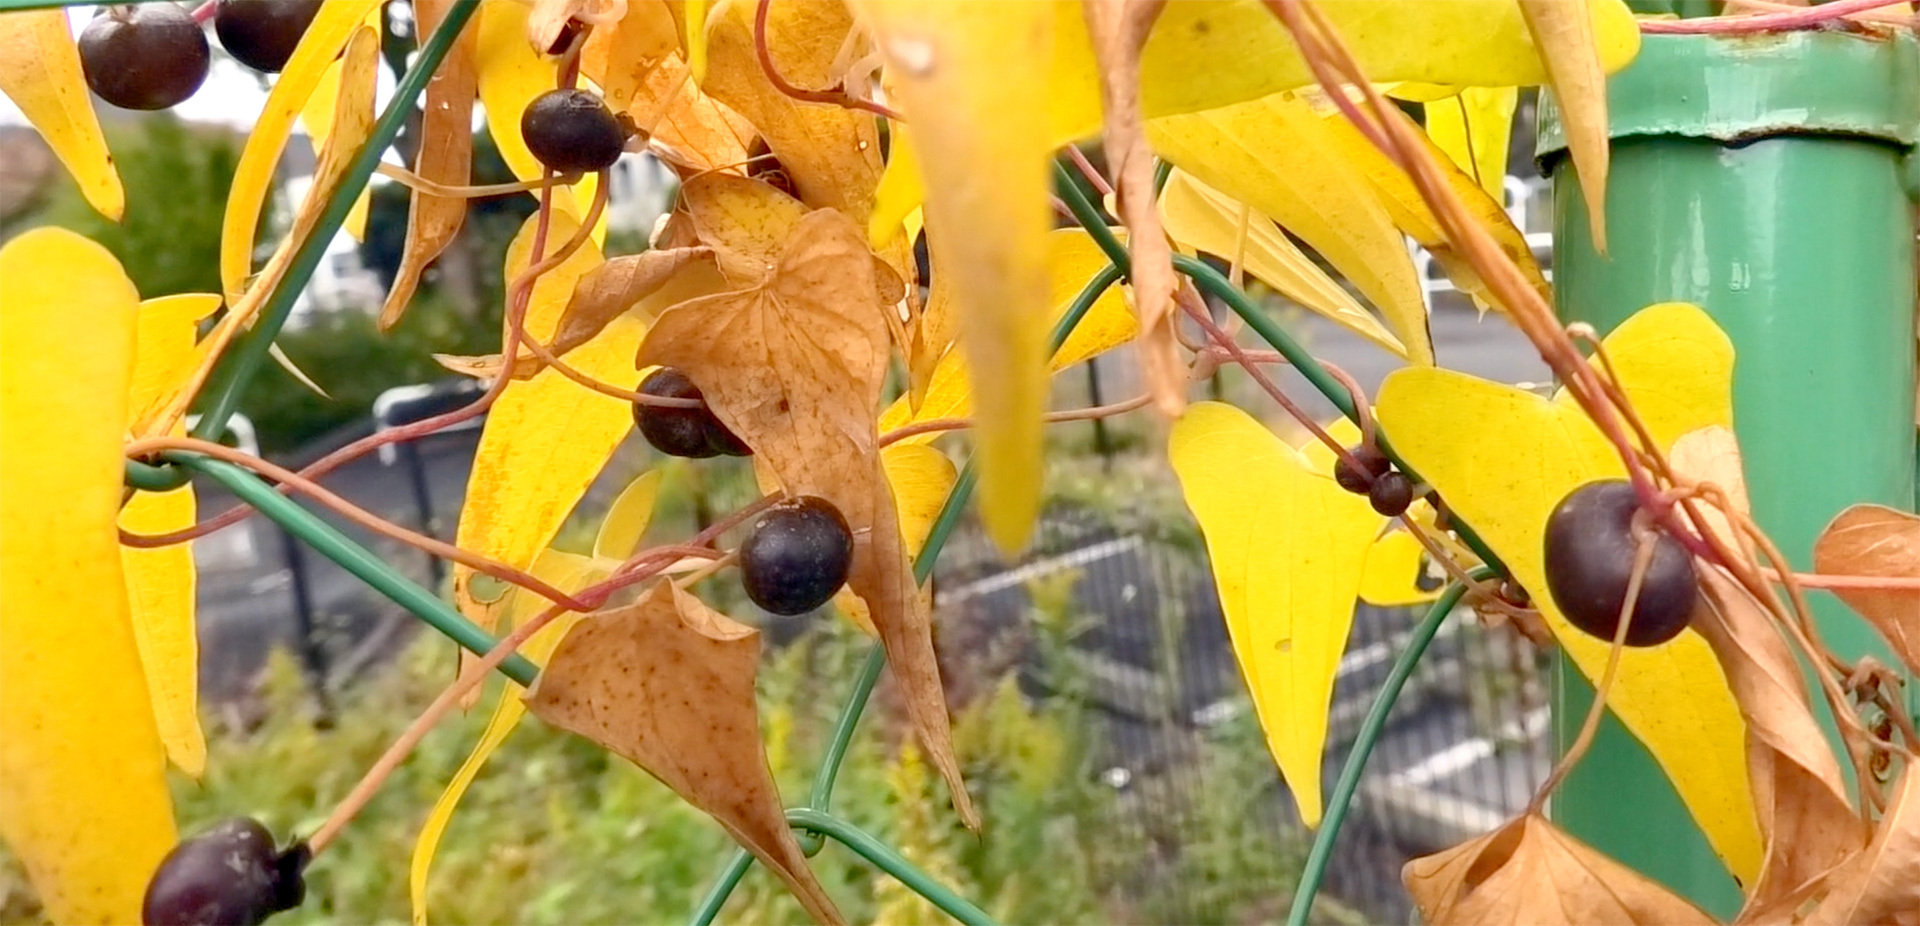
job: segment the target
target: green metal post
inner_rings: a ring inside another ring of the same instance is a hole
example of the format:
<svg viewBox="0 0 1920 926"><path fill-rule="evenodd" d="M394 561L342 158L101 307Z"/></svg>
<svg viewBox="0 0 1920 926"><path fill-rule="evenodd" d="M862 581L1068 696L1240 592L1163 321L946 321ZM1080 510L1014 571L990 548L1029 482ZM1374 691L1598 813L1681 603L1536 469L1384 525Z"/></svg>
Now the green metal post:
<svg viewBox="0 0 1920 926"><path fill-rule="evenodd" d="M1920 54L1911 35L1891 39L1801 31L1756 37L1647 36L1639 59L1609 82L1611 158L1606 217L1609 254L1595 252L1576 176L1553 108L1542 106L1539 152L1554 183L1555 299L1562 317L1586 321L1605 331L1650 302L1687 301L1707 309L1736 344L1735 415L1755 517L1798 568L1807 568L1816 534L1839 510L1856 501L1912 507L1915 490L1915 234L1911 184L1916 130L1920 130ZM1610 716L1592 751L1553 799L1553 816L1577 836L1725 917L1740 905L1737 885L1716 858L1647 753ZM1872 632L1824 593L1815 605L1828 644L1849 657L1881 649ZM1556 674L1555 733L1564 748L1591 702L1592 687L1564 665Z"/></svg>

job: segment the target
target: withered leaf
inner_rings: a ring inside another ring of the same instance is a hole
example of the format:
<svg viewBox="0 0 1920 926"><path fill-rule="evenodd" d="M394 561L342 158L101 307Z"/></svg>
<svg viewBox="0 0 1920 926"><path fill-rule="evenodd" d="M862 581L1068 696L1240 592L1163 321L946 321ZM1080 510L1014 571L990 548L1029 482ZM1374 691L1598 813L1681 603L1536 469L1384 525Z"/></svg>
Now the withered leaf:
<svg viewBox="0 0 1920 926"><path fill-rule="evenodd" d="M679 48L679 30L666 4L660 0L628 0L626 15L611 27L596 28L589 36L581 52L581 69L599 82L605 103L616 112L627 110L653 71Z"/></svg>
<svg viewBox="0 0 1920 926"><path fill-rule="evenodd" d="M683 171L696 172L720 169L741 163L747 158L747 145L756 132L744 117L704 93L693 80L688 64L678 55L671 55L646 73L634 91L626 112L636 127L649 136L650 149Z"/></svg>
<svg viewBox="0 0 1920 926"><path fill-rule="evenodd" d="M748 119L758 130L797 188L800 198L811 206L841 210L864 227L871 212L881 172L878 129L873 115L829 104L801 102L777 90L764 75L756 51L753 32L754 2L734 2L716 5L707 24L708 67L702 85L707 92ZM852 26L852 17L841 0L818 0L804 3L774 3L767 12L767 55L786 83L803 88L826 88L837 83L833 68Z"/></svg>
<svg viewBox="0 0 1920 926"><path fill-rule="evenodd" d="M1920 772L1909 762L1867 849L1830 876L1828 893L1805 921L1810 926L1847 926L1851 924L1884 924L1888 926L1920 926Z"/></svg>
<svg viewBox="0 0 1920 926"><path fill-rule="evenodd" d="M1747 907L1754 909L1767 906L1861 850L1869 836L1850 803L1840 767L1814 715L1798 661L1769 614L1720 568L1699 566L1704 602L1694 615L1693 626L1709 642L1723 668L1747 724L1747 754L1755 808L1768 848L1757 883L1749 886Z"/></svg>
<svg viewBox="0 0 1920 926"><path fill-rule="evenodd" d="M1709 916L1654 881L1582 844L1538 815L1526 814L1487 834L1436 854L1412 860L1401 875L1425 923L1435 926L1516 926L1520 924L1640 924L1644 926L1677 926L1714 923Z"/></svg>
<svg viewBox="0 0 1920 926"><path fill-rule="evenodd" d="M654 583L633 605L586 616L562 640L526 698L530 711L548 723L591 739L640 766L718 822L785 882L808 913L823 924L845 921L811 871L789 826L765 752L758 720L754 684L760 653L759 632L711 609L667 580Z"/></svg>
<svg viewBox="0 0 1920 926"><path fill-rule="evenodd" d="M472 141L472 112L477 91L475 47L478 31L470 25L459 36L426 88L421 126L421 142L414 171L427 180L446 185L463 185L469 182ZM377 321L383 331L397 323L408 306L426 267L447 247L462 226L468 205L464 199L431 195L417 190L412 193L406 241L394 281ZM421 0L416 5L419 36L431 36L445 16L451 0Z"/></svg>
<svg viewBox="0 0 1920 926"><path fill-rule="evenodd" d="M1695 484L1710 484L1719 488L1730 503L1743 513L1749 511L1742 459L1734 431L1723 426L1714 425L1681 435L1668 453L1669 466L1677 475ZM1752 540L1734 530L1728 518L1716 507L1703 501L1695 506L1701 513L1709 528L1724 544L1753 555Z"/></svg>
<svg viewBox="0 0 1920 926"><path fill-rule="evenodd" d="M769 276L800 220L811 210L805 204L763 181L728 174L708 173L688 181L681 190L684 207L698 241L714 250L720 269L734 285L743 287L758 284ZM879 305L891 307L903 297L903 283L886 262L876 257L874 274Z"/></svg>
<svg viewBox="0 0 1920 926"><path fill-rule="evenodd" d="M1153 180L1153 159L1143 131L1140 97L1140 52L1166 0L1087 0L1082 9L1102 72L1106 156L1114 178L1121 216L1128 229L1132 261L1131 279L1140 328L1138 339L1147 382L1157 408L1171 419L1184 409L1187 378L1174 333L1173 294L1175 283L1170 247L1161 226Z"/></svg>
<svg viewBox="0 0 1920 926"><path fill-rule="evenodd" d="M704 246L663 250L654 250L613 258L590 271L578 281L556 326L554 337L546 346L556 355L562 355L597 336L612 321L667 286L696 262L712 262L714 254Z"/></svg>
<svg viewBox="0 0 1920 926"><path fill-rule="evenodd" d="M700 388L717 416L755 450L756 465L765 464L789 491L823 497L836 506L856 532L855 556L848 584L867 603L927 751L952 788L956 809L971 828L978 824L952 751L948 714L932 646L929 614L916 595L894 502L883 473L877 443L877 406L888 361L888 331L876 303L873 262L863 227L836 210L820 210L802 217L791 234L769 278L755 288L692 300L662 313L640 348L638 363L679 367Z"/></svg>
<svg viewBox="0 0 1920 926"><path fill-rule="evenodd" d="M1920 578L1920 516L1883 506L1862 504L1849 507L1829 524L1816 542L1813 557L1816 570L1823 573L1895 578ZM1834 593L1876 627L1910 671L1920 672L1920 589L1886 590L1844 589Z"/></svg>

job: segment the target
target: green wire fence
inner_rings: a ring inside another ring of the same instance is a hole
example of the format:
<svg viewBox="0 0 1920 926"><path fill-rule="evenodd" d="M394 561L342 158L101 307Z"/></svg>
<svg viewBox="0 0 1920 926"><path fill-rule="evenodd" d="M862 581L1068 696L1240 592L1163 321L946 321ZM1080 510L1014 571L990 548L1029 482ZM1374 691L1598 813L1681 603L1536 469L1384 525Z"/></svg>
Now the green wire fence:
<svg viewBox="0 0 1920 926"><path fill-rule="evenodd" d="M288 271L270 295L254 327L236 341L221 363L193 435L217 440L236 409L243 387L258 370L323 252L458 35L478 10L478 0L456 0L398 83L393 96L308 237L297 245ZM200 472L393 602L472 653L485 654L498 642L438 597L253 473L231 464L189 452L167 453L159 465L129 461L125 482L136 490L161 491L182 485L192 472ZM817 854L828 838L840 843L965 924L993 922L981 908L955 893L871 835L830 812L834 783L884 663L884 652L876 645L864 662L833 731L806 804L787 811L807 855ZM1363 768L1403 686L1465 588L1456 582L1447 588L1420 623L1366 717L1334 790L1294 899L1289 921L1302 924L1316 894ZM1204 292L1223 301L1346 416L1356 417L1354 398L1332 374L1224 276L1198 260L1176 255L1174 266ZM1098 210L1062 166L1056 165L1058 195L1111 261L1081 290L1051 334L1056 351L1100 296L1129 273L1128 254ZM916 579L924 584L965 509L978 477L969 463L953 487L914 566ZM751 854L737 850L691 918L694 924L712 923L752 863ZM1455 521L1453 528L1488 565L1478 577L1496 578L1505 567L1469 528ZM525 687L533 684L538 668L517 654L499 665L500 672ZM35 0L0 0L0 12L66 5Z"/></svg>

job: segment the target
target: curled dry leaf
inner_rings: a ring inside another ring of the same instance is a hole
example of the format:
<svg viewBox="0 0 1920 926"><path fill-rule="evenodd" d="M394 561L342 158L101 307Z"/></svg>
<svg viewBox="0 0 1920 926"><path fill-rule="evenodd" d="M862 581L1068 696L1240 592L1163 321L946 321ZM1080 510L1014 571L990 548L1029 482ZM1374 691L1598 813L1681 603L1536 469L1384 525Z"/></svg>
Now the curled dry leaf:
<svg viewBox="0 0 1920 926"><path fill-rule="evenodd" d="M552 339L545 345L556 355L562 355L598 336L611 322L674 283L685 272L690 282L701 275L698 268L690 267L697 262L712 263L713 252L705 246L648 251L609 260L580 277L557 323Z"/></svg>
<svg viewBox="0 0 1920 926"><path fill-rule="evenodd" d="M1891 926L1920 926L1920 773L1910 761L1902 775L1868 848L1829 877L1827 895L1805 920L1808 926L1844 926L1870 923Z"/></svg>
<svg viewBox="0 0 1920 926"><path fill-rule="evenodd" d="M868 605L925 746L952 789L956 809L971 828L978 824L952 751L947 710L932 647L929 613L915 593L894 500L884 475L877 446L877 406L888 360L888 331L875 298L874 265L862 225L831 209L806 214L794 227L770 277L754 288L689 301L663 313L639 350L639 365L661 364L680 368L698 385L717 416L755 450L756 465L765 464L790 492L820 496L835 504L856 533L855 555L848 584Z"/></svg>
<svg viewBox="0 0 1920 926"><path fill-rule="evenodd" d="M627 110L635 101L652 72L679 49L679 31L663 0L627 0L625 14L616 24L594 28L581 52L581 69L599 84L604 101L615 112Z"/></svg>
<svg viewBox="0 0 1920 926"><path fill-rule="evenodd" d="M1718 488L1740 513L1749 512L1742 461L1736 437L1732 430L1722 425L1714 425L1688 433L1677 440L1667 455L1670 467L1677 477L1696 485L1711 485ZM1724 543L1753 555L1752 541L1734 529L1725 514L1716 506L1703 502L1693 505L1701 514L1709 530Z"/></svg>
<svg viewBox="0 0 1920 926"><path fill-rule="evenodd" d="M1464 926L1556 923L1661 926L1712 925L1712 918L1654 881L1584 845L1542 817L1530 814L1514 819L1493 832L1444 851L1412 861L1403 868L1402 878L1424 921L1431 926Z"/></svg>
<svg viewBox="0 0 1920 926"><path fill-rule="evenodd" d="M1814 564L1818 572L1891 578L1920 576L1920 516L1880 505L1855 505L1842 512L1823 532L1814 547ZM1836 590L1839 597L1876 627L1910 671L1920 672L1920 590Z"/></svg>
<svg viewBox="0 0 1920 926"><path fill-rule="evenodd" d="M1087 0L1082 7L1102 75L1102 96L1105 119L1104 145L1109 169L1114 178L1121 216L1129 232L1132 288L1140 325L1139 344L1146 381L1157 408L1170 419L1178 416L1185 406L1187 379L1174 331L1173 296L1175 278L1171 263L1171 250L1162 228L1153 185L1153 157L1144 137L1140 99L1140 52L1166 0Z"/></svg>
<svg viewBox="0 0 1920 926"><path fill-rule="evenodd" d="M759 632L710 608L665 580L652 585L633 605L584 617L561 641L526 700L531 713L550 724L589 738L640 766L718 822L785 882L808 913L823 924L845 921L813 874L787 822L760 733L754 687L760 652Z"/></svg>
<svg viewBox="0 0 1920 926"><path fill-rule="evenodd" d="M469 183L472 146L472 114L477 91L477 72L475 58L476 30L469 25L457 38L425 90L420 146L414 171L425 179L449 186ZM463 224L468 204L463 198L438 196L416 190L412 192L406 240L394 282L379 315L379 325L384 331L397 323L410 302L425 268L448 246ZM447 13L451 0L417 0L414 12L419 21L417 32L422 38L432 35Z"/></svg>
<svg viewBox="0 0 1920 926"><path fill-rule="evenodd" d="M1849 801L1842 772L1815 717L1798 661L1768 613L1719 568L1700 566L1704 603L1694 614L1693 627L1708 640L1722 666L1746 723L1748 764L1754 802L1767 851L1758 879L1748 892L1748 909L1763 907L1838 864L1865 846L1868 834Z"/></svg>
<svg viewBox="0 0 1920 926"><path fill-rule="evenodd" d="M735 287L756 285L771 274L797 223L811 210L805 204L765 182L728 174L708 173L687 182L682 189L682 200L697 241L712 248L720 269ZM903 297L903 283L890 264L876 257L874 273L877 300L881 306L892 306Z"/></svg>
<svg viewBox="0 0 1920 926"><path fill-rule="evenodd" d="M1604 60L1613 50L1603 45L1594 20L1590 3L1561 0L1519 0L1519 8L1546 70L1549 83L1560 109L1561 120L1589 214L1590 231L1597 251L1606 253L1605 208L1609 158L1608 113ZM1632 47L1637 50L1637 33Z"/></svg>

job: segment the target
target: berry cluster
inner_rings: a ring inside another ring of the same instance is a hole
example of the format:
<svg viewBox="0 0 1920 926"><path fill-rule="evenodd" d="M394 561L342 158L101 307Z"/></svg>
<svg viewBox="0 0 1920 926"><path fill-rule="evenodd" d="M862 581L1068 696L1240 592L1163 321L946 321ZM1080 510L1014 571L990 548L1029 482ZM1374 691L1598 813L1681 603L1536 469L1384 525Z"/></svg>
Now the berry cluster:
<svg viewBox="0 0 1920 926"><path fill-rule="evenodd" d="M173 107L194 94L207 78L211 63L211 49L201 26L186 9L170 1L103 7L80 35L78 47L85 79L93 92L112 105L132 110L158 110ZM285 65L320 8L320 0L219 0L214 13L214 30L224 50L240 63L264 73L278 73Z"/></svg>
<svg viewBox="0 0 1920 926"><path fill-rule="evenodd" d="M1347 491L1366 496L1374 510L1384 516L1396 517L1404 513L1416 497L1413 484L1404 474L1394 469L1390 460L1379 450L1368 444L1359 444L1347 449L1347 454L1362 467L1358 471L1350 466L1344 457L1336 461L1334 475L1337 483Z"/></svg>

